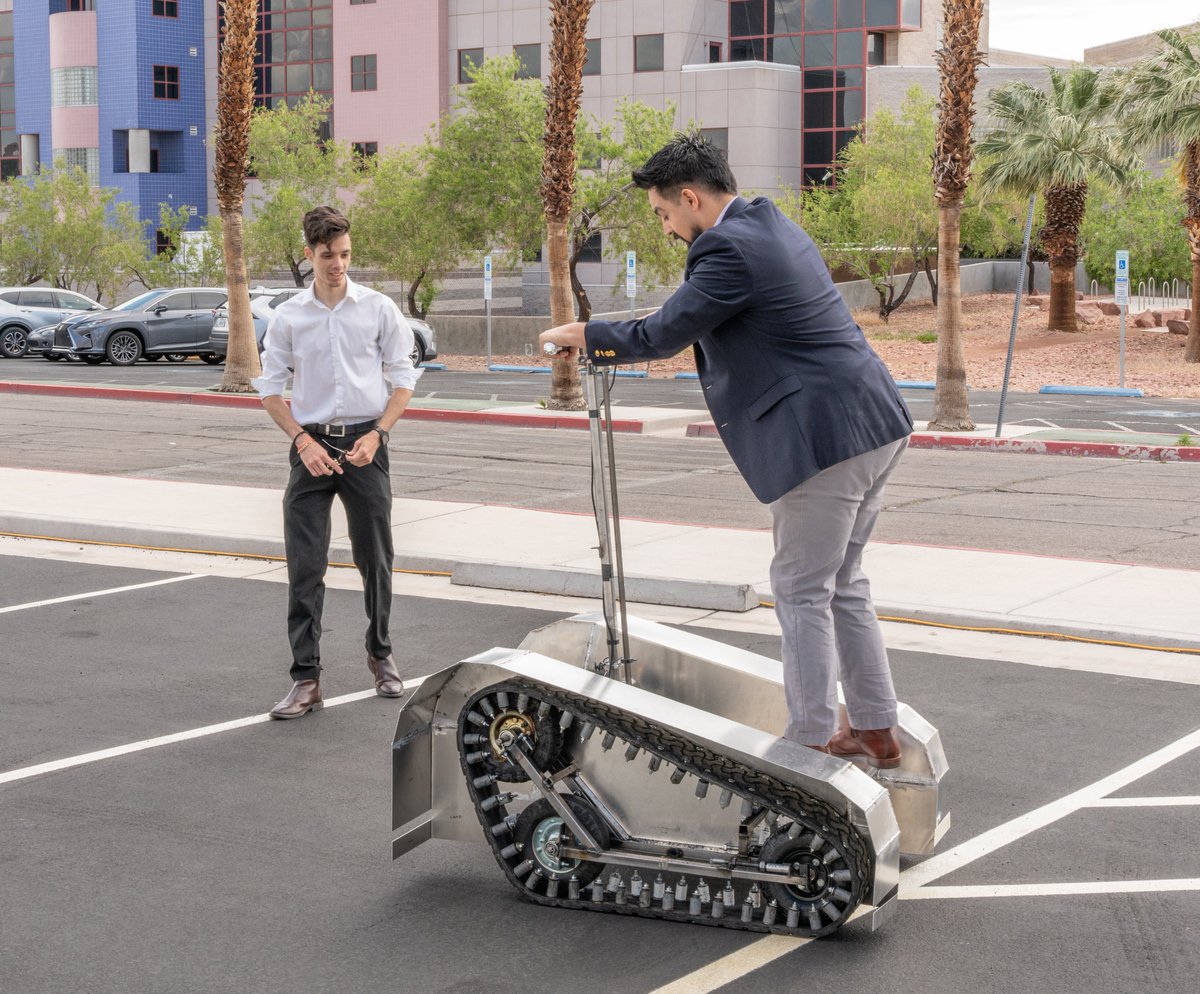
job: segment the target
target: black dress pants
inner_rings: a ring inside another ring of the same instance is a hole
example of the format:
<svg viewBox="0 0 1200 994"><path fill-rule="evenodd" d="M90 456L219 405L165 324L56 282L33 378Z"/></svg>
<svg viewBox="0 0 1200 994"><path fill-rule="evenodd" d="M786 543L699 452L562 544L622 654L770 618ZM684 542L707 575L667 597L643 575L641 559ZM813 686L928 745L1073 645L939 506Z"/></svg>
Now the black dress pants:
<svg viewBox="0 0 1200 994"><path fill-rule="evenodd" d="M369 621L364 642L367 652L379 658L392 653L389 631L394 553L391 529L391 491L387 448L380 445L371 464L361 467L344 462L342 475L311 476L293 447L290 456L291 472L284 498L284 536L289 580L288 631L293 660L290 671L293 681L319 679L321 624L331 530L331 509L335 493L341 500L346 514L353 558L363 580L365 609ZM331 445L348 450L356 440L356 436L334 437L314 436L314 444Z"/></svg>

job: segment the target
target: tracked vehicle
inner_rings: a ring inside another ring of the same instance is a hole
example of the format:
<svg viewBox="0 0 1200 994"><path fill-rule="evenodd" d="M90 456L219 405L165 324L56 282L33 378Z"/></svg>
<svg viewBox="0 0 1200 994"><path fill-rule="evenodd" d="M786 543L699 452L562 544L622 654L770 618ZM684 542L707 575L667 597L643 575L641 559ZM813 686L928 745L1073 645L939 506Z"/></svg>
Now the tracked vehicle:
<svg viewBox="0 0 1200 994"><path fill-rule="evenodd" d="M826 936L861 914L877 929L895 908L901 853L929 854L949 825L940 786L948 766L936 730L905 704L900 706L901 766L889 771L868 770L781 739L786 717L780 662L628 615L626 610L607 382L600 371L587 367L594 486L604 608L532 631L517 648L493 648L427 677L403 704L393 742L393 859L432 838L483 842L521 895L539 904L799 936Z"/></svg>

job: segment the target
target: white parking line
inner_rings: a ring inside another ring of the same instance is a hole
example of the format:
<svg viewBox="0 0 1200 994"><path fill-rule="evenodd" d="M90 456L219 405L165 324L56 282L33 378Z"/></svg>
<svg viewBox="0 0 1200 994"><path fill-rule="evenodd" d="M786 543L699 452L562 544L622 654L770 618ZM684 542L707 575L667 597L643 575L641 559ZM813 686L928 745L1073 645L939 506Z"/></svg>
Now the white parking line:
<svg viewBox="0 0 1200 994"><path fill-rule="evenodd" d="M209 736L270 721L269 713L257 715L152 738L32 766L0 773L0 785L143 751ZM366 690L324 700L325 709L375 696L375 690ZM421 678L404 680L406 690L415 689L421 682Z"/></svg>
<svg viewBox="0 0 1200 994"><path fill-rule="evenodd" d="M653 990L648 994L706 994L735 981L781 957L807 944L814 940L775 935L770 935L754 942L746 947L703 966L697 970L670 983Z"/></svg>
<svg viewBox="0 0 1200 994"><path fill-rule="evenodd" d="M0 608L0 614L30 609L120 593L202 578L205 574L195 573L176 576L149 582L71 595Z"/></svg>
<svg viewBox="0 0 1200 994"><path fill-rule="evenodd" d="M1200 731L1195 731L1099 781L999 826L901 873L901 896L909 897L911 892L1011 843L1102 799L1200 746Z"/></svg>
<svg viewBox="0 0 1200 994"><path fill-rule="evenodd" d="M1027 897L1062 896L1125 893L1151 893L1200 891L1200 878L1181 878L1178 879L1094 881L1032 884L941 886L921 887L902 894L903 900L923 900L967 898Z"/></svg>
<svg viewBox="0 0 1200 994"><path fill-rule="evenodd" d="M1088 807L1144 807L1167 806L1191 806L1200 805L1200 795L1185 795L1183 796L1160 796L1109 798L1102 798L1086 806Z"/></svg>

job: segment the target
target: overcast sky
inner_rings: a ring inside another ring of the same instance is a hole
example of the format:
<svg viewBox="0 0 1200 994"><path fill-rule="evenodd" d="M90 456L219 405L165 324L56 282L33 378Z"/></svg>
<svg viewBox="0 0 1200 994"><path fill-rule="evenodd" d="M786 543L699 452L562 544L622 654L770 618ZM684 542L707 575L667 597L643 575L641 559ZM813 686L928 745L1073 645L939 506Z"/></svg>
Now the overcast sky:
<svg viewBox="0 0 1200 994"><path fill-rule="evenodd" d="M995 48L1066 58L1081 59L1086 48L1200 20L1200 0L990 0L990 45Z"/></svg>

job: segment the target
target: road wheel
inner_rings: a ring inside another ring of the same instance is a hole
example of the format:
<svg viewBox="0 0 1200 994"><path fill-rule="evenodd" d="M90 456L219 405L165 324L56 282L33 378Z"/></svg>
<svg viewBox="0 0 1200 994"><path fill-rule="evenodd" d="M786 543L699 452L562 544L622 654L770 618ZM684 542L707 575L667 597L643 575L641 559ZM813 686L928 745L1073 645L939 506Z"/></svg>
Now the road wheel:
<svg viewBox="0 0 1200 994"><path fill-rule="evenodd" d="M218 355L209 353L199 356L206 363L212 365L222 363L225 359L225 355Z"/></svg>
<svg viewBox="0 0 1200 994"><path fill-rule="evenodd" d="M165 355L166 361L170 363L180 363L186 361L189 355L180 353L170 353Z"/></svg>
<svg viewBox="0 0 1200 994"><path fill-rule="evenodd" d="M130 331L118 331L109 337L106 347L106 356L112 364L121 366L132 365L141 357L143 350L141 341L136 334Z"/></svg>
<svg viewBox="0 0 1200 994"><path fill-rule="evenodd" d="M3 328L0 332L0 353L7 358L21 358L28 352L28 342L25 330L19 326L14 325Z"/></svg>
<svg viewBox="0 0 1200 994"><path fill-rule="evenodd" d="M102 363L105 358L104 356L90 355L84 355L80 357L84 363L91 365L98 365Z"/></svg>
<svg viewBox="0 0 1200 994"><path fill-rule="evenodd" d="M57 362L64 358L61 354L45 352L42 356L45 360Z"/></svg>
<svg viewBox="0 0 1200 994"><path fill-rule="evenodd" d="M426 360L426 355L420 339L414 335L414 348L410 354L410 358L414 366L420 367Z"/></svg>
<svg viewBox="0 0 1200 994"><path fill-rule="evenodd" d="M162 354L154 353L152 354L147 354L142 357L147 361L157 361L162 358Z"/></svg>
<svg viewBox="0 0 1200 994"><path fill-rule="evenodd" d="M542 798L529 805L519 816L513 835L523 854L546 879L565 880L574 876L582 887L591 882L603 869L603 863L562 856L560 849L564 844L579 845L570 830L548 801ZM610 847L611 837L606 825L588 802L573 795L561 795L562 799L603 850Z"/></svg>

